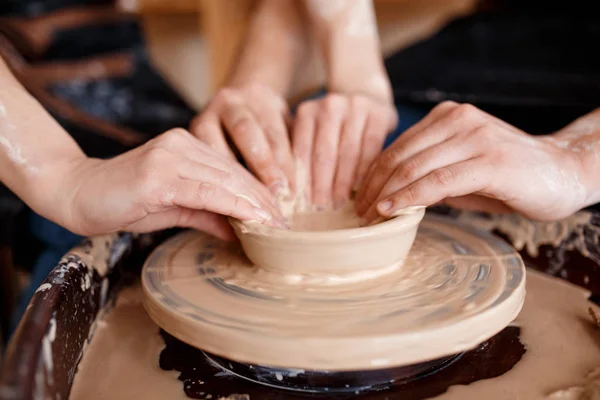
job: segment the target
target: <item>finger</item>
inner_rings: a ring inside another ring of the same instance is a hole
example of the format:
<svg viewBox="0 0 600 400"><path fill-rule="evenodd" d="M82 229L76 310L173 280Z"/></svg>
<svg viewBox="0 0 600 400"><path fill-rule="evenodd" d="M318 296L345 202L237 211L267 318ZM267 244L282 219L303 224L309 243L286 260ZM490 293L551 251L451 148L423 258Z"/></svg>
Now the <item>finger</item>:
<svg viewBox="0 0 600 400"><path fill-rule="evenodd" d="M272 214L265 210L255 205L252 200L249 200L249 196L241 194L234 194L214 184L183 179L180 179L171 195L173 204L179 207L187 208L195 210L204 210L219 214L233 217L245 221L256 221L274 226L280 226L281 222L274 218Z"/></svg>
<svg viewBox="0 0 600 400"><path fill-rule="evenodd" d="M340 97L329 97L322 102L324 108L317 118L316 134L312 151L313 155L311 168L312 172L312 198L315 205L323 207L327 207L331 206L333 183L337 163L339 140L341 132L342 121L345 115L345 101Z"/></svg>
<svg viewBox="0 0 600 400"><path fill-rule="evenodd" d="M286 180L282 189L293 190L295 181L295 171L290 138L285 120L285 114L287 109L281 110L274 108L263 109L256 111L263 128L266 133L267 140L271 149L274 159L284 173Z"/></svg>
<svg viewBox="0 0 600 400"><path fill-rule="evenodd" d="M223 174L231 176L240 177L246 183L245 188L252 188L257 197L270 206L270 211L279 216L279 209L276 205L272 196L263 184L262 184L251 174L236 161L221 155L203 143L197 140L188 132L182 129L174 129L163 134L157 145L166 149L171 153L175 155L175 165L178 169L180 175L187 170L188 174L183 176L200 181L204 181L205 166L217 169ZM208 177L214 176L209 173ZM188 160L187 164L184 160ZM148 147L149 150L153 147Z"/></svg>
<svg viewBox="0 0 600 400"><path fill-rule="evenodd" d="M236 146L241 153L250 168L260 179L267 187L271 188L282 184L285 179L283 172L276 163L265 135L249 109L237 103L230 103L225 106L223 117L223 123Z"/></svg>
<svg viewBox="0 0 600 400"><path fill-rule="evenodd" d="M314 102L305 102L299 106L297 114L294 122L292 140L293 154L299 164L297 167L299 169L297 177L303 181L296 181L296 191L304 191L304 200L310 202L312 198L311 187L312 189L311 170L311 166L313 143L315 137L316 119L316 111Z"/></svg>
<svg viewBox="0 0 600 400"><path fill-rule="evenodd" d="M360 183L364 178L368 169L376 157L381 153L387 132L388 125L386 120L381 118L378 114L369 114L362 140L361 153L360 161L357 170L357 179Z"/></svg>
<svg viewBox="0 0 600 400"><path fill-rule="evenodd" d="M469 108L453 107L447 106L445 110L451 110L430 124L419 133L406 140L396 143L385 151L373 166L372 171L368 174L366 186L361 188L357 197L357 211L361 216L375 200L374 196L381 191L382 186L389 180L393 172L397 169L397 165L415 155L441 143L453 137L460 132L469 132L475 130L485 122L485 118L479 116L469 117L461 117Z"/></svg>
<svg viewBox="0 0 600 400"><path fill-rule="evenodd" d="M426 129L441 118L447 114L452 110L461 105L453 101L445 101L440 103L436 106L424 117L416 123L410 127L406 129L403 133L398 139L398 141L403 140L407 140L412 137L419 134L422 131Z"/></svg>
<svg viewBox="0 0 600 400"><path fill-rule="evenodd" d="M194 211L187 216L187 218L181 221L179 226L184 227L191 228L208 233L220 239L227 241L233 241L236 237L230 224L224 216L205 211Z"/></svg>
<svg viewBox="0 0 600 400"><path fill-rule="evenodd" d="M361 204L361 210L366 209L365 217L370 218L377 214L375 207L377 203L392 193L400 190L420 179L437 169L471 159L479 155L475 140L465 141L461 138L455 136L446 141L424 150L408 159L397 164L396 168L385 183L379 188L373 188L372 192L366 194L364 198L364 204Z"/></svg>
<svg viewBox="0 0 600 400"><path fill-rule="evenodd" d="M425 117L409 128L387 149L380 155L379 159L383 159L387 156L391 161L394 157L389 154L395 152L397 147L403 146L405 142L430 126L449 111L457 107L459 104L452 101L445 101L432 109ZM374 176L380 176L383 171L379 171L380 164L374 161L368 168L363 178L359 184L356 200L357 208L363 201L362 197L367 193L373 190L366 187L371 184ZM378 185L381 185L381 181L385 182L387 178L381 178ZM388 177L391 172L388 171Z"/></svg>
<svg viewBox="0 0 600 400"><path fill-rule="evenodd" d="M223 132L218 118L215 118L207 116L202 117L194 120L190 125L190 131L194 136L214 150L227 157L235 160L235 156L233 152L226 141L224 132Z"/></svg>
<svg viewBox="0 0 600 400"><path fill-rule="evenodd" d="M266 196L258 189L262 185L254 178L250 179L234 172L221 170L202 163L195 162L185 159L178 163L177 168L178 174L180 178L206 183L220 187L235 195L243 196L254 205L263 209L269 212L276 218L282 219L279 209L272 200L272 196Z"/></svg>
<svg viewBox="0 0 600 400"><path fill-rule="evenodd" d="M452 197L445 199L444 203L452 207L464 210L484 212L497 214L504 213L514 213L515 211L500 200L491 198L485 196L472 194L458 197Z"/></svg>
<svg viewBox="0 0 600 400"><path fill-rule="evenodd" d="M347 118L343 125L340 141L338 161L334 183L333 192L334 205L337 208L341 207L349 198L354 185L360 154L361 137L365 127L367 116L365 112L353 112Z"/></svg>
<svg viewBox="0 0 600 400"><path fill-rule="evenodd" d="M155 214L151 214L139 221L126 227L126 231L141 233L149 232L176 227L191 228L206 232L223 240L231 241L235 239L235 236L230 225L225 217L205 211L194 210L176 207Z"/></svg>
<svg viewBox="0 0 600 400"><path fill-rule="evenodd" d="M438 169L403 189L394 193L377 204L377 212L384 217L390 217L397 211L410 206L429 206L449 197L457 197L472 194L478 194L491 195L490 183L495 179L494 169L484 162L482 156Z"/></svg>

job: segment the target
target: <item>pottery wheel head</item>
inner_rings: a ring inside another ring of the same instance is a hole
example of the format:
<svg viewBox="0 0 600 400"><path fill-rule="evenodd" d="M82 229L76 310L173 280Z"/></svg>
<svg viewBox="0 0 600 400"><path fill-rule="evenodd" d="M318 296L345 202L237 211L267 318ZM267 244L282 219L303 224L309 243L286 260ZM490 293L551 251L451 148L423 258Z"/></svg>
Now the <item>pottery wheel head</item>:
<svg viewBox="0 0 600 400"><path fill-rule="evenodd" d="M384 275L345 283L313 282L300 274L290 277L266 272L250 264L237 244L225 243L198 232L184 232L163 244L148 259L142 273L146 309L157 324L180 340L211 353L236 361L274 367L337 371L379 369L419 363L469 350L499 332L515 318L522 307L525 291L525 269L520 256L500 239L440 217L427 216L421 224L414 244L404 265Z"/></svg>

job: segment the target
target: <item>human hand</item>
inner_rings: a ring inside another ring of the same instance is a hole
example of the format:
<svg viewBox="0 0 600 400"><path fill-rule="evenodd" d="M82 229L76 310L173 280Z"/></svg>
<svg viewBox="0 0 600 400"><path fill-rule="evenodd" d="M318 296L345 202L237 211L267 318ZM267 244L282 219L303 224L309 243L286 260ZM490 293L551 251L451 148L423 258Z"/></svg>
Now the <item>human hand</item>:
<svg viewBox="0 0 600 400"><path fill-rule="evenodd" d="M274 226L282 226L283 220L267 189L237 162L219 154L183 129L173 129L135 149L109 160L102 160L86 158L64 169L61 190L62 218L57 218L65 227L78 234L91 235L122 230L137 232L145 232L174 227L189 227L208 232L223 239L232 239L231 229L224 215L244 220L255 220Z"/></svg>
<svg viewBox="0 0 600 400"><path fill-rule="evenodd" d="M397 124L398 119L396 111L392 105L363 95L329 94L323 98L306 101L299 106L294 124L292 142L295 157L303 164L307 171L306 200L311 203L324 208L332 205L337 208L349 199L352 191L365 175L369 166L380 152L387 134L392 131Z"/></svg>
<svg viewBox="0 0 600 400"><path fill-rule="evenodd" d="M250 168L261 181L275 194L282 190L293 188L295 172L286 122L289 113L286 101L267 86L256 83L248 85L221 89L201 114L192 121L190 130L199 139L222 154L233 158L235 157L227 142L227 135L235 145Z"/></svg>
<svg viewBox="0 0 600 400"><path fill-rule="evenodd" d="M377 159L370 169L365 180L357 193L356 206L357 213L370 221L381 215L388 218L398 210L414 205L428 206L442 201L456 207L491 212L519 212L532 219L541 220L553 220L565 217L579 210L588 199L588 189L583 182L584 171L576 153L560 145L552 137L533 137L506 123L470 105L445 102L437 106L422 120L408 130Z"/></svg>

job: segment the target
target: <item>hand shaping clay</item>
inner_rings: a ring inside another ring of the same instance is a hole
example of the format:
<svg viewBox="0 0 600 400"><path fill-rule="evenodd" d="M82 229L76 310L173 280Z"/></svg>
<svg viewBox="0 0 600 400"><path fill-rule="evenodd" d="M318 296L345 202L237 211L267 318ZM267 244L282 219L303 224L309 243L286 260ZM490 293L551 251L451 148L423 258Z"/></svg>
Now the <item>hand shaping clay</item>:
<svg viewBox="0 0 600 400"><path fill-rule="evenodd" d="M306 178L301 164L297 162L296 169L297 194L289 200L289 193L284 193L280 199L282 213L290 226L289 230L270 227L255 221L230 220L248 258L256 265L268 271L291 275L297 275L318 282L345 282L366 276L379 276L401 266L414 241L418 226L424 214L424 208L417 208L391 219L372 226L364 226L363 220L356 215L353 202L348 202L343 208L318 210L307 204L304 198L304 185Z"/></svg>

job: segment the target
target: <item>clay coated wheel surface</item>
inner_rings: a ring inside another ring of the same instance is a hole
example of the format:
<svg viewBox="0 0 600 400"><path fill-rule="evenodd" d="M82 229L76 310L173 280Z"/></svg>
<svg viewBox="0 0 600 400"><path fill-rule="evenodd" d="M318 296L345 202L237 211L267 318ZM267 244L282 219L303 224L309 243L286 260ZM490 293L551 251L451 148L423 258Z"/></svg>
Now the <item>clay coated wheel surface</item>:
<svg viewBox="0 0 600 400"><path fill-rule="evenodd" d="M228 244L197 232L187 232L173 238L160 247L149 257L142 274L146 309L157 324L184 342L217 355L241 362L273 367L336 371L354 371L411 365L452 355L472 348L499 332L514 319L522 307L525 291L525 272L522 260L512 248L493 236L455 223L444 218L427 216L421 224L415 243L404 265L385 276L353 283L322 285L309 285L299 279L273 275L251 265L236 244Z"/></svg>

